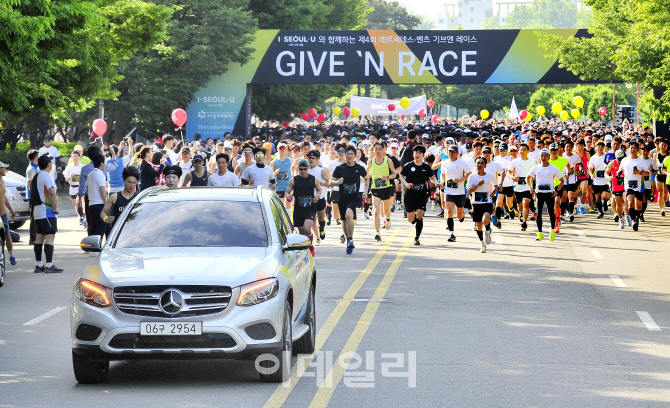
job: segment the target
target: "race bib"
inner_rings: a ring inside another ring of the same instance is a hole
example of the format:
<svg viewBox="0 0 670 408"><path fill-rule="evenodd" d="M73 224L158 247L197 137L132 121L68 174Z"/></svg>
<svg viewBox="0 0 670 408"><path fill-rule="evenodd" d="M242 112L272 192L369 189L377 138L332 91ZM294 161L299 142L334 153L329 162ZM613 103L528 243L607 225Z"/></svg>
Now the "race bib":
<svg viewBox="0 0 670 408"><path fill-rule="evenodd" d="M488 193L484 192L475 192L475 202L480 203L487 203L488 201Z"/></svg>
<svg viewBox="0 0 670 408"><path fill-rule="evenodd" d="M446 182L446 187L449 188L458 188L458 183L455 183L453 180L449 179Z"/></svg>
<svg viewBox="0 0 670 408"><path fill-rule="evenodd" d="M300 196L302 197L298 197L298 203L299 207L308 207L313 205L313 197L304 197Z"/></svg>
<svg viewBox="0 0 670 408"><path fill-rule="evenodd" d="M357 185L355 184L343 184L342 186L342 190L344 194L350 194L348 195L356 194L358 191Z"/></svg>
<svg viewBox="0 0 670 408"><path fill-rule="evenodd" d="M549 191L551 190L551 186L548 184L538 185L538 190L543 191Z"/></svg>
<svg viewBox="0 0 670 408"><path fill-rule="evenodd" d="M374 184L376 188L382 188L387 186L387 185L386 181L381 179L382 178L378 178L374 179Z"/></svg>
<svg viewBox="0 0 670 408"><path fill-rule="evenodd" d="M520 177L517 183L517 185L526 185L526 179L521 177L521 179Z"/></svg>
<svg viewBox="0 0 670 408"><path fill-rule="evenodd" d="M623 185L624 183L624 177L622 176L617 176L616 179L617 185Z"/></svg>
<svg viewBox="0 0 670 408"><path fill-rule="evenodd" d="M596 171L596 177L599 178L604 178L605 176L605 171L603 170L599 171Z"/></svg>
<svg viewBox="0 0 670 408"><path fill-rule="evenodd" d="M71 183L76 183L78 184L80 180L80 175L74 175L71 180Z"/></svg>
<svg viewBox="0 0 670 408"><path fill-rule="evenodd" d="M279 181L284 181L289 179L288 177L288 173L286 172L280 172L276 175L276 179Z"/></svg>
<svg viewBox="0 0 670 408"><path fill-rule="evenodd" d="M416 190L418 191L423 190L424 186L425 185L419 184L417 185L412 185L412 190Z"/></svg>
<svg viewBox="0 0 670 408"><path fill-rule="evenodd" d="M638 181L636 180L629 180L628 183L628 188L632 189L636 189L638 186Z"/></svg>

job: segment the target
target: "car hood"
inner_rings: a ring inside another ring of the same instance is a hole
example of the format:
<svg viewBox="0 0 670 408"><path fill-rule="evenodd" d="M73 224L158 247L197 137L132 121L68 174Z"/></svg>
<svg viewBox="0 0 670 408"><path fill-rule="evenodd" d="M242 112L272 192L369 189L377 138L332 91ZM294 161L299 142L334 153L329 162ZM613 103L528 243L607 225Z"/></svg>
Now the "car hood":
<svg viewBox="0 0 670 408"><path fill-rule="evenodd" d="M221 285L234 287L272 276L276 273L279 263L272 248L222 248L161 248L115 249L105 248L99 257L85 272L83 277L100 283L108 287L152 285Z"/></svg>

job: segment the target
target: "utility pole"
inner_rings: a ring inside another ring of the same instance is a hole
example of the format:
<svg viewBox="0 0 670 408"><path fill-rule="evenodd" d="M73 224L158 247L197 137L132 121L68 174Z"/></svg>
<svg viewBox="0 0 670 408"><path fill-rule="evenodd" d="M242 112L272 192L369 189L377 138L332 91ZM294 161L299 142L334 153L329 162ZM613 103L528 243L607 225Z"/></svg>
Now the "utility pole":
<svg viewBox="0 0 670 408"><path fill-rule="evenodd" d="M613 114L612 125L614 126L615 119L614 119L616 115L616 87L614 83L613 86L613 103L612 116Z"/></svg>
<svg viewBox="0 0 670 408"><path fill-rule="evenodd" d="M99 119L104 119L104 100L103 98L99 98L98 100L99 106L99 115L98 113Z"/></svg>

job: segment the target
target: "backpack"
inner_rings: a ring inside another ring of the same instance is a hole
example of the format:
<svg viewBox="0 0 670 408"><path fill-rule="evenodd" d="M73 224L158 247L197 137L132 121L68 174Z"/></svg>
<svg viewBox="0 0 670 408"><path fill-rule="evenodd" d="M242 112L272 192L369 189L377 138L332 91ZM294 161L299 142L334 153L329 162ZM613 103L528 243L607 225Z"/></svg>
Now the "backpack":
<svg viewBox="0 0 670 408"><path fill-rule="evenodd" d="M37 187L37 180L39 173L35 175L31 181L30 188L30 203L33 207L41 205L42 203Z"/></svg>

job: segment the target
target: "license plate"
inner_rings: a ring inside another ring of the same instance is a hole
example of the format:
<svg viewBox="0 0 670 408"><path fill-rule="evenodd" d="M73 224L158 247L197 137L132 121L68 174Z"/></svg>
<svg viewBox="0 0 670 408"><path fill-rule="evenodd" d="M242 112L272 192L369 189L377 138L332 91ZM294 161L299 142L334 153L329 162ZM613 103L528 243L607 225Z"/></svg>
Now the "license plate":
<svg viewBox="0 0 670 408"><path fill-rule="evenodd" d="M160 335L164 336L177 335L202 335L202 322L142 322L140 328L140 335Z"/></svg>

